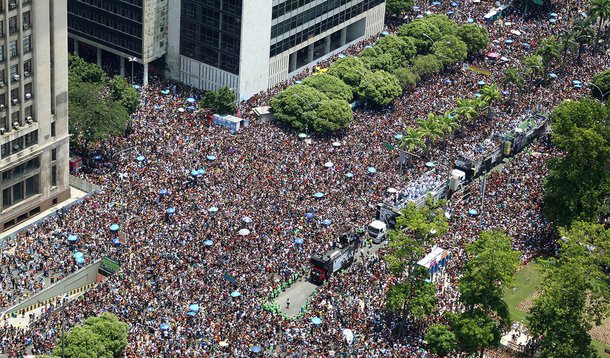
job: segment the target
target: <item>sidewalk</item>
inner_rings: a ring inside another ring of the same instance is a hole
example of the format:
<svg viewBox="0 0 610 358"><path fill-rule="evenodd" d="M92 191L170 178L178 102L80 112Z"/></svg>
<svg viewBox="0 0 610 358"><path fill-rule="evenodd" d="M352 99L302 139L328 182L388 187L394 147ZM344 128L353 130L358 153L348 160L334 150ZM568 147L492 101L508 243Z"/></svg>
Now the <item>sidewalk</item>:
<svg viewBox="0 0 610 358"><path fill-rule="evenodd" d="M53 214L57 210L63 208L68 205L82 198L88 194L74 187L70 187L70 198L62 202L55 205L35 216L0 234L0 243L6 238L33 223L47 216Z"/></svg>

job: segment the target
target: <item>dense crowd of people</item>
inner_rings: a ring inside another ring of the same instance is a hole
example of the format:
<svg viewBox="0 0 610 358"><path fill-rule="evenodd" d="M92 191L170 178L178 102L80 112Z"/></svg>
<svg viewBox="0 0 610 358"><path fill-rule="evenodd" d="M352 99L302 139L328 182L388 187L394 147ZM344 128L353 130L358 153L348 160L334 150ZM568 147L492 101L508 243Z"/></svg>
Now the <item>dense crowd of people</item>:
<svg viewBox="0 0 610 358"><path fill-rule="evenodd" d="M371 254L322 286L304 317L290 321L262 309L262 301L281 283L305 268L311 255L327 249L339 234L364 227L374 215L373 206L384 199L390 186L415 198L451 169L457 156L484 147L487 139L498 138L536 111L548 111L562 100L584 95L572 86L572 79L586 80L603 68L605 60L585 52L582 65L562 64L561 76L544 86L529 84L523 92L509 88L508 99L495 104L496 117L492 120L481 119L465 126L463 136L450 137L444 145L433 147L428 158L436 163L434 176L423 160L399 170L397 151L388 150L382 143L395 143L394 135L428 114L450 110L457 99L475 96L481 80L498 84L506 67L516 65L530 50L518 44L528 42L534 49L543 37L556 33L581 11L577 2L565 0L555 7L561 21L551 23L509 12L503 19L487 26L493 41L487 50L503 54L509 61L493 61L480 55L469 64L492 71L489 76L456 67L424 80L415 90L407 92L388 109L356 110L351 128L334 138L313 138L311 142L300 140L294 133L271 123L250 118L250 125L232 136L227 129L210 124L203 111L178 111L188 105L186 99L202 93L185 85L157 79L141 90L141 106L133 116L128 135L95 144L91 149L98 156L81 175L102 189L79 204L18 235L13 248L3 252L0 273L0 309L5 309L78 269L72 253L82 251L86 264L106 255L120 262L122 271L60 309L50 309L24 331L5 324L0 327L0 352L14 357L51 351L63 326L72 327L92 315L110 311L129 324L129 342L124 353L129 357L160 357L247 356L254 345L283 356L425 356L421 327L438 320L441 312L459 308L455 286L465 256L464 245L477 239L479 231L494 228L507 232L526 260L553 249L541 211L542 183L546 173L545 160L559 154L543 140L519 154L502 169L487 176L485 196L476 182L469 186L469 196L449 201L450 231L435 243L453 252L452 260L439 281L440 307L435 314L410 327L405 338L397 338L398 318L385 310L385 294L391 278L382 259L384 250ZM253 107L267 104L271 96L310 72L306 72L241 104L238 115L250 117ZM460 10L480 22L489 8L486 3L460 3ZM112 242L117 233L109 228L116 223L128 237L125 245ZM451 8L449 4L421 7L421 11L443 13ZM357 53L372 41L362 41L344 52ZM347 344L343 334L346 328L355 333L353 343ZM202 308L194 315L186 315L194 302ZM507 45L505 39L516 36L510 30L519 30L519 39ZM314 315L323 321L319 326L310 324ZM467 212L472 208L484 207L474 216ZM76 235L77 241L68 241L68 235Z"/></svg>

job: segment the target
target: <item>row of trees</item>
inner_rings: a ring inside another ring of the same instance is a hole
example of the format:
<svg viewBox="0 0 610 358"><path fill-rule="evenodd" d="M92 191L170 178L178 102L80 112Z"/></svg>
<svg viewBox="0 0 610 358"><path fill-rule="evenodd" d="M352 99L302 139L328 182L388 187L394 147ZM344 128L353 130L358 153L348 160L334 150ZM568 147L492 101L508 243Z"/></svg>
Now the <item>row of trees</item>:
<svg viewBox="0 0 610 358"><path fill-rule="evenodd" d="M109 79L102 69L95 64L88 63L73 53L69 58L69 130L71 134L72 148L87 148L89 142L94 141L113 135L124 135L130 114L135 112L139 104L139 94L123 77L119 76Z"/></svg>
<svg viewBox="0 0 610 358"><path fill-rule="evenodd" d="M344 127L352 121L352 116L346 111L349 102L355 99L363 100L366 105L384 106L391 103L406 90L414 87L423 78L437 74L445 68L465 59L485 48L489 40L486 30L475 24L458 25L444 15L430 15L400 27L395 35L390 35L380 38L374 46L366 48L359 57L349 56L338 60L330 66L326 74L317 74L307 79L300 85L292 86L272 98L271 105L277 119L299 130L307 130L312 129L318 132L333 131Z"/></svg>
<svg viewBox="0 0 610 358"><path fill-rule="evenodd" d="M465 309L460 313L448 313L443 320L447 324L439 324L429 327L425 336L430 351L441 356L456 351L471 353L483 352L487 347L496 347L499 343L502 331L510 325L509 309L503 298L504 289L512 280L519 261L520 254L512 248L510 238L501 232L490 231L481 233L480 239L466 247L469 259L463 270L458 286L460 301ZM437 299L435 285L426 279L429 274L427 269L418 265L417 261L425 256L425 246L431 246L433 238L441 236L448 230L448 224L444 214L444 201L435 201L429 198L423 206L419 207L412 203L408 204L397 219L396 229L389 232L388 252L384 257L389 270L395 279L393 284L388 288L386 306L389 310L398 314L401 319L399 334L404 334L404 328L408 322L419 324L423 318L433 313L437 307Z"/></svg>
<svg viewBox="0 0 610 358"><path fill-rule="evenodd" d="M457 99L457 105L453 110L445 112L443 115L433 114L429 114L427 119L417 119L417 128L408 127L400 142L399 146L411 152L422 150L425 157L432 146L440 141L445 141L447 137L453 134L460 126L459 122L464 123L470 123L481 115L486 109L490 109L494 102L502 99L502 93L496 85L486 85L479 90L480 97L465 99Z"/></svg>

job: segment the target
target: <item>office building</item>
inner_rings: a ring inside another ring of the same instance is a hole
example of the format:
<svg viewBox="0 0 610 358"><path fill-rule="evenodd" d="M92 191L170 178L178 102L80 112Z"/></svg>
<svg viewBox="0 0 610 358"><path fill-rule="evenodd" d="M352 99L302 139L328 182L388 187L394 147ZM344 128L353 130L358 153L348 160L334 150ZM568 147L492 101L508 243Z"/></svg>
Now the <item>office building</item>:
<svg viewBox="0 0 610 358"><path fill-rule="evenodd" d="M382 31L385 12L385 0L170 0L169 15L168 52L166 58L169 70L168 75L186 84L205 89L217 89L223 85L238 91L240 99L245 99L261 91L271 87L330 55L340 51L352 43Z"/></svg>
<svg viewBox="0 0 610 358"><path fill-rule="evenodd" d="M168 0L68 0L68 33L70 46L75 53L79 53L79 49L84 44L92 47L96 50L97 64L102 66L102 56L104 52L117 56L121 75L130 78L135 61L141 66L143 74L143 84L147 84L148 78L149 64L165 55L167 47L168 5Z"/></svg>
<svg viewBox="0 0 610 358"><path fill-rule="evenodd" d="M7 229L70 197L68 166L69 161L67 53L67 11L66 0L1 0L0 5L0 155L1 188L0 231Z"/></svg>

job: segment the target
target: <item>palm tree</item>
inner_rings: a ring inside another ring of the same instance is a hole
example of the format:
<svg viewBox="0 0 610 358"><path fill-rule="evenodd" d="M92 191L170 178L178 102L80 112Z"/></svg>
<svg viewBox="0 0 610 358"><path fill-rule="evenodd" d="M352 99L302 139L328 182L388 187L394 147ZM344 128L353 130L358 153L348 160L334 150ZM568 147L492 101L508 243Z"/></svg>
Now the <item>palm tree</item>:
<svg viewBox="0 0 610 358"><path fill-rule="evenodd" d="M595 19L597 19L598 23L595 42L595 49L599 48L598 47L602 32L604 31L605 24L608 19L610 19L610 0L591 0L590 3L589 16Z"/></svg>
<svg viewBox="0 0 610 358"><path fill-rule="evenodd" d="M439 119L439 125L444 131L445 135L449 135L454 133L456 129L460 127L457 121L457 115L449 111L446 111Z"/></svg>
<svg viewBox="0 0 610 358"><path fill-rule="evenodd" d="M550 65L557 62L561 57L561 45L552 35L551 37L543 39L540 46L536 51L536 55L540 55L542 57L542 61L544 68L544 73L548 72Z"/></svg>
<svg viewBox="0 0 610 358"><path fill-rule="evenodd" d="M487 104L485 105L487 106L491 106L494 101L498 101L502 99L502 94L500 90L497 85L493 84L495 85L487 85L482 88L479 92L481 95L480 99Z"/></svg>
<svg viewBox="0 0 610 358"><path fill-rule="evenodd" d="M504 78L502 79L502 83L506 86L514 86L518 88L520 90L523 88L524 82L523 76L521 71L517 68L509 68L504 71Z"/></svg>
<svg viewBox="0 0 610 358"><path fill-rule="evenodd" d="M474 118L478 117L479 113L477 109L477 104L470 99L458 99L457 101L456 114L461 118L465 120L465 122L470 123Z"/></svg>
<svg viewBox="0 0 610 358"><path fill-rule="evenodd" d="M575 39L579 46L578 51L576 62L580 62L582 52L584 45L590 42L591 38L593 38L593 30L589 21L576 20L573 25L573 30L572 30L575 34Z"/></svg>
<svg viewBox="0 0 610 358"><path fill-rule="evenodd" d="M565 31L561 34L560 39L561 46L562 52L561 56L562 62L565 62L568 53L575 53L578 49L578 43L576 39L576 32L572 30L573 31Z"/></svg>
<svg viewBox="0 0 610 358"><path fill-rule="evenodd" d="M407 151L412 152L419 148L421 148L424 146L424 142L422 138L422 133L418 130L416 130L411 127L407 127L406 131L403 136L399 144L399 148L407 149Z"/></svg>
<svg viewBox="0 0 610 358"><path fill-rule="evenodd" d="M526 74L531 77L540 76L544 74L545 70L543 59L541 55L536 54L526 57L523 61L525 65L526 70Z"/></svg>

